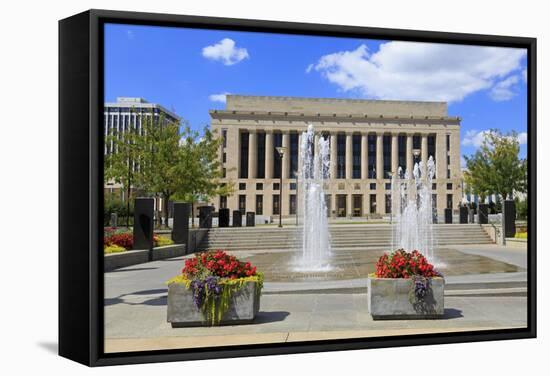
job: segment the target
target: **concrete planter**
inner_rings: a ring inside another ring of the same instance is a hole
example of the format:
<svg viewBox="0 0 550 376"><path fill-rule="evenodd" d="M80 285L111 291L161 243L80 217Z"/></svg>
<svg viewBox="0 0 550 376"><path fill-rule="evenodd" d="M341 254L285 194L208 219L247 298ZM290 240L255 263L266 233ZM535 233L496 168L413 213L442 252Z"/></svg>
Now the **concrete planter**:
<svg viewBox="0 0 550 376"><path fill-rule="evenodd" d="M203 314L195 305L193 301L192 290L187 288L183 283L171 283L168 288L168 297L167 320L174 327L207 326L211 324L206 322ZM220 325L230 325L252 323L259 310L260 302L260 291L256 291L259 287L257 282L247 282L243 287L233 294L229 308L221 320Z"/></svg>
<svg viewBox="0 0 550 376"><path fill-rule="evenodd" d="M418 299L415 295L414 281L412 279L394 278L383 278L369 277L367 282L368 286L368 310L374 319L421 319L440 318L444 313L444 292L445 280L442 278L429 278L426 293L422 299Z"/></svg>

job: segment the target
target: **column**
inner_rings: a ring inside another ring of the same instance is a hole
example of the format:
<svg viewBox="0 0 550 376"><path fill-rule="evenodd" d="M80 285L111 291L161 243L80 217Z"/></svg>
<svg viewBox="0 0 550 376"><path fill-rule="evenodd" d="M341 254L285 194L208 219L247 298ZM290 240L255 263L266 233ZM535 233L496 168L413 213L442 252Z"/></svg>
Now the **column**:
<svg viewBox="0 0 550 376"><path fill-rule="evenodd" d="M330 178L332 179L336 179L337 175L337 134L336 132L332 132L330 136Z"/></svg>
<svg viewBox="0 0 550 376"><path fill-rule="evenodd" d="M383 135L384 134L381 133L377 134L376 155L376 173L377 179L382 179L384 178L383 169Z"/></svg>
<svg viewBox="0 0 550 376"><path fill-rule="evenodd" d="M255 130L249 130L249 138L248 161L248 179L252 179L256 178L257 166L257 134Z"/></svg>
<svg viewBox="0 0 550 376"><path fill-rule="evenodd" d="M412 174L413 166L413 135L411 134L407 134L406 139L406 170L410 173L408 174Z"/></svg>
<svg viewBox="0 0 550 376"><path fill-rule="evenodd" d="M361 179L368 179L368 134L362 134L361 137Z"/></svg>
<svg viewBox="0 0 550 376"><path fill-rule="evenodd" d="M272 131L266 131L265 138L265 179L273 179L273 173L274 163L273 158L274 154L273 133Z"/></svg>
<svg viewBox="0 0 550 376"><path fill-rule="evenodd" d="M428 154L428 135L426 134L421 134L421 160L426 163L427 163L429 157Z"/></svg>
<svg viewBox="0 0 550 376"><path fill-rule="evenodd" d="M285 152L283 156L281 172L282 172L282 179L286 179L290 177L289 171L290 167L290 136L288 132L288 131L282 133L282 147L286 148L285 149ZM287 215L288 213L288 207L287 209ZM284 216L285 212L283 212ZM285 201L284 199L283 202Z"/></svg>
<svg viewBox="0 0 550 376"><path fill-rule="evenodd" d="M346 141L345 146L346 144L345 157L345 175L346 179L352 179L353 163L352 141L352 133L346 133Z"/></svg>
<svg viewBox="0 0 550 376"><path fill-rule="evenodd" d="M334 191L331 195L331 209L330 217L334 218L335 216L336 218L336 209L337 211L336 204L336 191Z"/></svg>
<svg viewBox="0 0 550 376"><path fill-rule="evenodd" d="M394 133L393 135L392 133L391 146L391 170L393 174L397 174L398 166L398 134Z"/></svg>

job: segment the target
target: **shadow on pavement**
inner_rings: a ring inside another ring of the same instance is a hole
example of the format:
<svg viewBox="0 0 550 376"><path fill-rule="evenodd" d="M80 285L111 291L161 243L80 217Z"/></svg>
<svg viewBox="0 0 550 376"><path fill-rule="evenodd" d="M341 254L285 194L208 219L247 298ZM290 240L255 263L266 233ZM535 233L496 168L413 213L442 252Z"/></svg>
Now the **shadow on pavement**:
<svg viewBox="0 0 550 376"><path fill-rule="evenodd" d="M286 311L271 311L273 312L260 311L256 316L255 321L254 319L254 324L266 323L282 321L286 319L286 318L290 313Z"/></svg>
<svg viewBox="0 0 550 376"><path fill-rule="evenodd" d="M461 310L452 308L447 308L444 310L444 314L443 319L452 319L464 317Z"/></svg>
<svg viewBox="0 0 550 376"><path fill-rule="evenodd" d="M105 274L111 273L124 272L141 271L148 270L152 270L159 269L156 267L143 267L139 268L123 269L119 269L108 271L110 272L105 272Z"/></svg>

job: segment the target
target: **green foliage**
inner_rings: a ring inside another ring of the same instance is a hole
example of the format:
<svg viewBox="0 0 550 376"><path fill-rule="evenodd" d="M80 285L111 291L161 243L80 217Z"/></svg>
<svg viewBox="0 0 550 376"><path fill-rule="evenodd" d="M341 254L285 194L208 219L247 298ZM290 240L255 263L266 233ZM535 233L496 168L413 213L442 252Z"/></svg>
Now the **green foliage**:
<svg viewBox="0 0 550 376"><path fill-rule="evenodd" d="M126 248L122 247L123 246L115 245L114 244L112 245L106 246L104 249L104 254L107 254L125 252L126 250Z"/></svg>
<svg viewBox="0 0 550 376"><path fill-rule="evenodd" d="M221 185L219 180L222 176L222 169L219 153L221 141L208 127L204 128L202 135L185 124L183 127L178 124L165 121L163 116L158 117L143 117L140 131L133 128L121 134L109 134L105 140L107 147L117 152L106 155L104 180L122 184L125 190L130 186L151 195L160 195L164 201L164 212L168 217L168 202L172 199L178 199L193 203L201 199L206 200L215 195L230 195L233 191L233 184ZM167 216L163 222L167 223Z"/></svg>
<svg viewBox="0 0 550 376"><path fill-rule="evenodd" d="M517 197L515 200L516 207L516 211L517 219L524 220L526 220L528 215L528 204L526 199L521 200Z"/></svg>
<svg viewBox="0 0 550 376"><path fill-rule="evenodd" d="M169 238L162 236L158 235L160 236L155 236L155 246L159 247L161 246L165 246L174 244L174 241Z"/></svg>
<svg viewBox="0 0 550 376"><path fill-rule="evenodd" d="M523 232L521 233L517 233L515 234L515 238L523 239L527 239L528 238L528 234L527 232Z"/></svg>
<svg viewBox="0 0 550 376"><path fill-rule="evenodd" d="M478 195L483 202L487 195L493 193L499 193L503 199L506 199L515 192L525 192L527 188L527 161L519 158L519 144L516 132L504 135L497 130L492 130L485 134L485 138L481 147L476 153L470 156L465 156L467 170L464 174L464 179L472 193Z"/></svg>

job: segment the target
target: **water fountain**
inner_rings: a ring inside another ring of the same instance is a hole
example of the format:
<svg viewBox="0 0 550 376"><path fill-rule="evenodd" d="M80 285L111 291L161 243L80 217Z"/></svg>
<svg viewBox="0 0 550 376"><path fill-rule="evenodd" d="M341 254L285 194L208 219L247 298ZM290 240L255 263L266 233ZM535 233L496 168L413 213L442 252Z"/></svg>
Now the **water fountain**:
<svg viewBox="0 0 550 376"><path fill-rule="evenodd" d="M332 268L329 262L330 254L330 243L329 238L327 209L324 190L324 183L329 177L330 150L329 141L322 137L315 138L314 126L310 124L306 132L302 134L300 149L301 164L299 174L299 190L303 196L300 209L302 228L302 252L296 261L296 271L327 271Z"/></svg>
<svg viewBox="0 0 550 376"><path fill-rule="evenodd" d="M432 182L435 172L435 163L431 155L427 162L422 161L415 164L412 172L402 170L400 166L397 173L392 176L391 197L393 220L394 224L393 228L392 249L402 248L408 251L417 250L424 254L431 263L435 262L433 228L432 187Z"/></svg>

